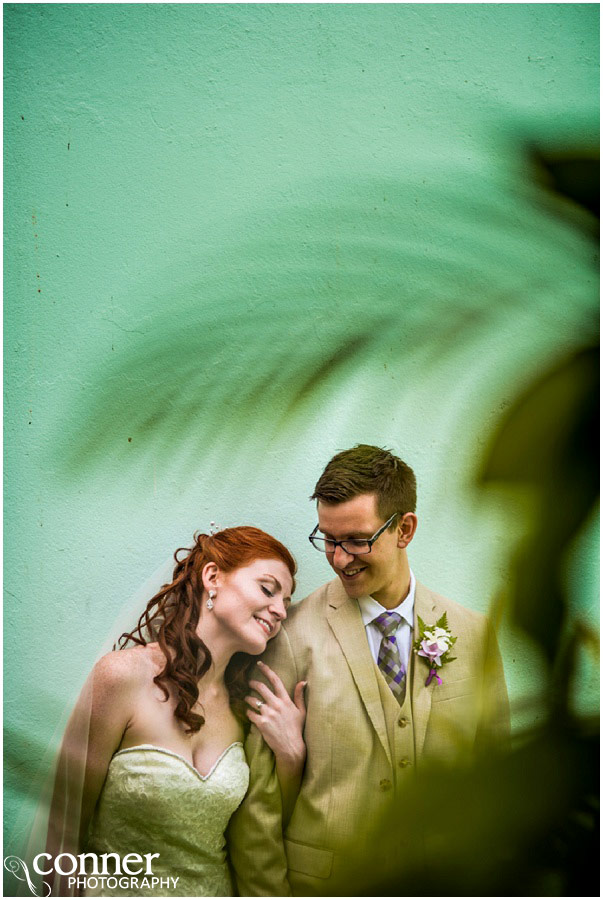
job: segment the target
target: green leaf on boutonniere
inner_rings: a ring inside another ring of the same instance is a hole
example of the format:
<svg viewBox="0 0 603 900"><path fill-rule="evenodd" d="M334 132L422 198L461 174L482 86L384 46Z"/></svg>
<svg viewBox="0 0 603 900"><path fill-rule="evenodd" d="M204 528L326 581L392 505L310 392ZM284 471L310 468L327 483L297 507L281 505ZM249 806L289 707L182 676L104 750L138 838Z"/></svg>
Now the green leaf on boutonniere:
<svg viewBox="0 0 603 900"><path fill-rule="evenodd" d="M447 614L445 611L444 613L436 623L435 627L444 628L447 632L449 629L447 619Z"/></svg>
<svg viewBox="0 0 603 900"><path fill-rule="evenodd" d="M426 629L426 626L424 622L419 615L418 617L417 615L417 620L419 627L420 634L423 635Z"/></svg>

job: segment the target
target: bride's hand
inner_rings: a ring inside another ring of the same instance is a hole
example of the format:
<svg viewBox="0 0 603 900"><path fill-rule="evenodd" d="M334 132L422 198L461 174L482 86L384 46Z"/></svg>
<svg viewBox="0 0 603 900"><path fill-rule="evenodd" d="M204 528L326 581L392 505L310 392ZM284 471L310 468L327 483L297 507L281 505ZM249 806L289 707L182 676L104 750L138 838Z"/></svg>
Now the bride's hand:
<svg viewBox="0 0 603 900"><path fill-rule="evenodd" d="M247 711L248 718L256 726L275 755L278 766L287 768L293 773L301 772L305 761L306 751L303 735L303 728L306 714L306 710L303 693L307 682L299 682L295 687L292 700L289 696L279 676L263 662L257 662L273 688L253 679L249 683L250 687L260 695L261 700L248 696L244 699L250 707Z"/></svg>

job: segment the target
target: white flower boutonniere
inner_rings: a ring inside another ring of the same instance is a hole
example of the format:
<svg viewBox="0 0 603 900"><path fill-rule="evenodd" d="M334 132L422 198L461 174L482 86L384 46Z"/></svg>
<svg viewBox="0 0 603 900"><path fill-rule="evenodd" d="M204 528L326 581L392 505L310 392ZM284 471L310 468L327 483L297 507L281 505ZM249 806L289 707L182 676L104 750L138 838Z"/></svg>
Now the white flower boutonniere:
<svg viewBox="0 0 603 900"><path fill-rule="evenodd" d="M433 678L436 678L438 685L442 685L442 680L438 674L438 669L447 663L454 661L456 657L451 656L450 652L457 639L448 629L447 616L446 612L433 626L427 626L420 617L418 617L419 637L414 643L413 647L418 656L423 657L430 667L430 671L425 683L428 687Z"/></svg>

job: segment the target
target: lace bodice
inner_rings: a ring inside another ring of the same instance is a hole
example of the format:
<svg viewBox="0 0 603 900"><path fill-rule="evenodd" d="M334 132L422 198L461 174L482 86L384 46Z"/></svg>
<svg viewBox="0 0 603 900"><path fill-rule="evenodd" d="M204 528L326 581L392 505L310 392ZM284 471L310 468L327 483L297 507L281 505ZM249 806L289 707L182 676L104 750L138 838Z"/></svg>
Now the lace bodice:
<svg viewBox="0 0 603 900"><path fill-rule="evenodd" d="M122 857L129 853L160 853L152 864L153 876L179 878L175 887L147 890L139 889L137 896L232 896L233 891L226 862L224 832L231 816L242 800L248 787L249 771L241 742L235 742L225 749L204 777L183 756L152 745L143 745L120 751L113 756L93 821L86 850L95 853L118 853ZM106 896L133 895L131 889L120 891L119 887L115 890L88 890L87 895Z"/></svg>

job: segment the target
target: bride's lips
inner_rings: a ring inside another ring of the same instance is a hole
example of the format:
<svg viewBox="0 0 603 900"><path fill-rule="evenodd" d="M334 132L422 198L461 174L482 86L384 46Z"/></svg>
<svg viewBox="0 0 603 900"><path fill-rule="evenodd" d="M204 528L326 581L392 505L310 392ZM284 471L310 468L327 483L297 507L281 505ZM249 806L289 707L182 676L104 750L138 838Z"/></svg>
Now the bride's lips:
<svg viewBox="0 0 603 900"><path fill-rule="evenodd" d="M270 636L274 630L274 626L268 620L258 616L254 616L254 618L258 623L263 632L266 636Z"/></svg>

